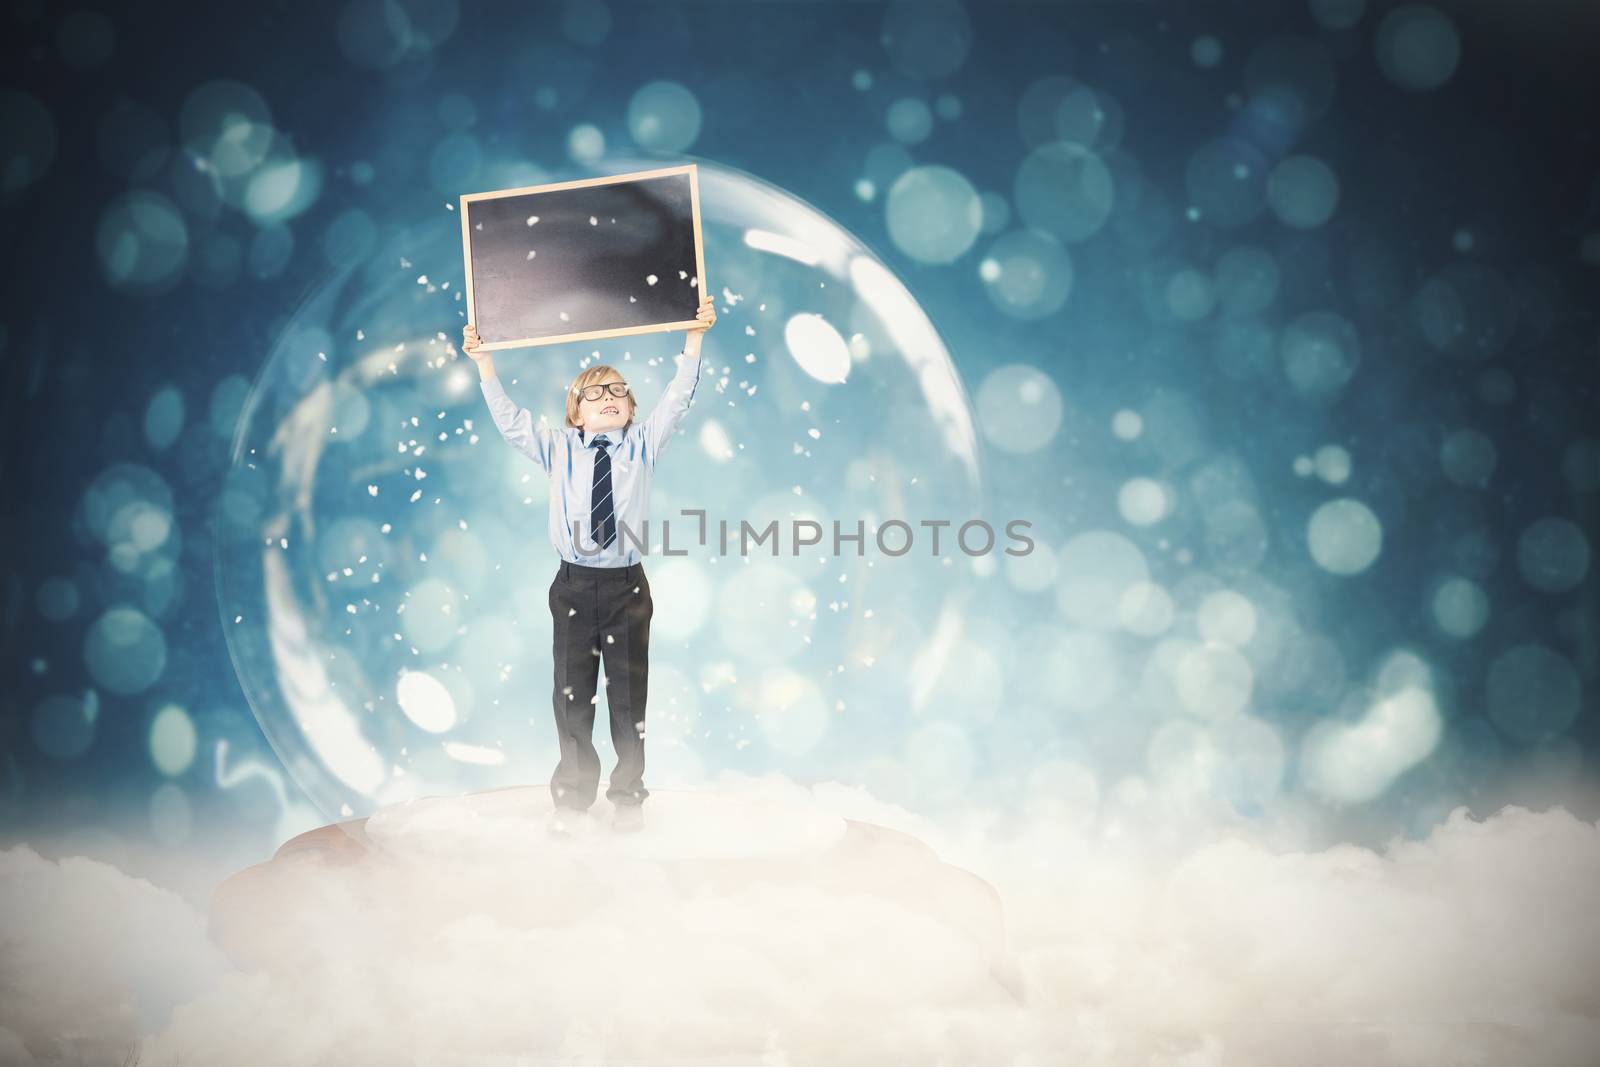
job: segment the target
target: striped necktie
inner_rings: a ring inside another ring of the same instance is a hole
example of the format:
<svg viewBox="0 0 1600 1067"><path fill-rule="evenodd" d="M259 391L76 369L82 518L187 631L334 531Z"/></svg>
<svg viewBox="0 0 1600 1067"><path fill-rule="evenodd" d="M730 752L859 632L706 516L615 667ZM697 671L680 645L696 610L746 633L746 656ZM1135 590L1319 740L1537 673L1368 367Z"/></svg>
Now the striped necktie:
<svg viewBox="0 0 1600 1067"><path fill-rule="evenodd" d="M607 449L609 442L602 437L593 443L596 451L591 496L591 513L590 520L591 536L596 538L601 548L608 548L615 539L614 501L612 492L611 463Z"/></svg>

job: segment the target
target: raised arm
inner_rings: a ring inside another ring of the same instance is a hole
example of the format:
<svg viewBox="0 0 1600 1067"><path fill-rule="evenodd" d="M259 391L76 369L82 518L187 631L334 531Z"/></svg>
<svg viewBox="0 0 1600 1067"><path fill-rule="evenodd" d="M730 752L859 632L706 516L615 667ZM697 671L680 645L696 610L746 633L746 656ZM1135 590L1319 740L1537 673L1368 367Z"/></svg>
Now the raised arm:
<svg viewBox="0 0 1600 1067"><path fill-rule="evenodd" d="M546 472L550 472L557 433L551 429L534 426L532 413L527 409L519 407L505 392L496 372L491 354L481 348L475 326L469 322L464 329L464 351L477 365L480 375L480 386L499 433L513 447L539 464Z"/></svg>
<svg viewBox="0 0 1600 1067"><path fill-rule="evenodd" d="M548 473L551 469L556 432L548 428L534 426L532 413L528 409L519 407L505 392L497 375L481 380L480 385L497 428L504 439L518 451L532 459Z"/></svg>
<svg viewBox="0 0 1600 1067"><path fill-rule="evenodd" d="M647 461L652 464L674 434L690 408L697 386L702 361L699 352L689 353L686 349L675 373L642 425Z"/></svg>
<svg viewBox="0 0 1600 1067"><path fill-rule="evenodd" d="M691 328L687 333L684 348L676 371L642 425L645 442L645 460L652 466L687 414L697 388L702 364L700 349L704 334L715 322L716 316L712 301L708 298L700 304L697 319L706 325Z"/></svg>

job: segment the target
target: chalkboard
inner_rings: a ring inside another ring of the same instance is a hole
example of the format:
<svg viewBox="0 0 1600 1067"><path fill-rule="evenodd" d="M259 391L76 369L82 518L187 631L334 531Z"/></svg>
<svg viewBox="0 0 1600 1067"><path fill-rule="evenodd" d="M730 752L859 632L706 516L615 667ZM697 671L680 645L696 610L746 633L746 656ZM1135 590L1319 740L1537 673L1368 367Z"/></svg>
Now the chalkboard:
<svg viewBox="0 0 1600 1067"><path fill-rule="evenodd" d="M696 313L707 289L704 277L696 165L690 165L460 196L468 314L486 349L493 350L696 327Z"/></svg>

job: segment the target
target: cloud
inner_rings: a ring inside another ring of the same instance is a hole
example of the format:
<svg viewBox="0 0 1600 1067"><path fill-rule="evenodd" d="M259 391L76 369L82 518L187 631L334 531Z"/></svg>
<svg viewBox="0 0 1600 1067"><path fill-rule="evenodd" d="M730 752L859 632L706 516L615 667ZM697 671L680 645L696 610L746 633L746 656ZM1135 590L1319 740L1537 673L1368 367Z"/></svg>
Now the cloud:
<svg viewBox="0 0 1600 1067"><path fill-rule="evenodd" d="M764 1063L1003 1062L1160 1065L1586 1063L1600 1039L1600 921L1589 901L1600 880L1600 828L1557 807L1541 813L1511 806L1481 822L1459 809L1422 841L1396 841L1381 852L1345 845L1307 852L1221 827L1174 847L1049 817L1018 826L982 816L935 825L848 787L726 777L716 793L656 793L645 833L619 838L598 822L569 842L547 839L537 820L542 788L426 800L369 819L366 860L341 864L338 851L288 853L218 893L211 937L204 917L177 896L89 859L44 860L27 846L0 852L5 901L0 1060L115 1062L137 1031L145 1063L508 1063L545 1055Z"/></svg>
<svg viewBox="0 0 1600 1067"><path fill-rule="evenodd" d="M122 1063L126 1049L140 1035L164 1024L170 1007L213 985L231 966L207 937L205 920L179 895L123 873L114 866L78 855L52 861L24 844L0 852L0 1064L49 1062Z"/></svg>

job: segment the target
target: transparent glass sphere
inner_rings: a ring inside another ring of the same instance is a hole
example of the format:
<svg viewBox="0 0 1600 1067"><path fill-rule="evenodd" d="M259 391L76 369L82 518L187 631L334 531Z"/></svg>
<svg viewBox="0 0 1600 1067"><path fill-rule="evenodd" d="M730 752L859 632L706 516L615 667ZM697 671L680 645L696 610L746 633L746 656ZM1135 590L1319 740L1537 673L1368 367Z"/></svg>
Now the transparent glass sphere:
<svg viewBox="0 0 1600 1067"><path fill-rule="evenodd" d="M705 271L720 317L704 339L702 376L690 412L655 469L645 570L653 588L646 782L653 790L701 782L723 769L859 782L871 764L904 759L913 723L942 715L937 679L960 640L964 610L1008 543L1003 519L982 514L982 459L968 395L933 322L899 279L856 238L807 203L748 174L698 161ZM556 760L548 590L560 561L547 537L548 476L501 440L480 391L476 366L457 350L465 318L459 219L446 210L436 220L381 229L372 253L318 285L272 341L234 437L229 474L216 504L216 581L232 662L263 731L298 784L331 819L366 814L397 800L547 781ZM495 352L496 369L510 396L554 428L564 426L564 391L583 366L608 362L634 386L642 419L670 378L683 335L664 333ZM656 168L659 160L614 160L590 174L543 175L521 185ZM740 555L740 521L761 532L774 519L778 534ZM603 675L594 741L611 769ZM822 543L795 551L794 520L818 522ZM995 530L992 547L974 526L961 548L956 529L977 518ZM864 542L833 545L833 523Z"/></svg>

